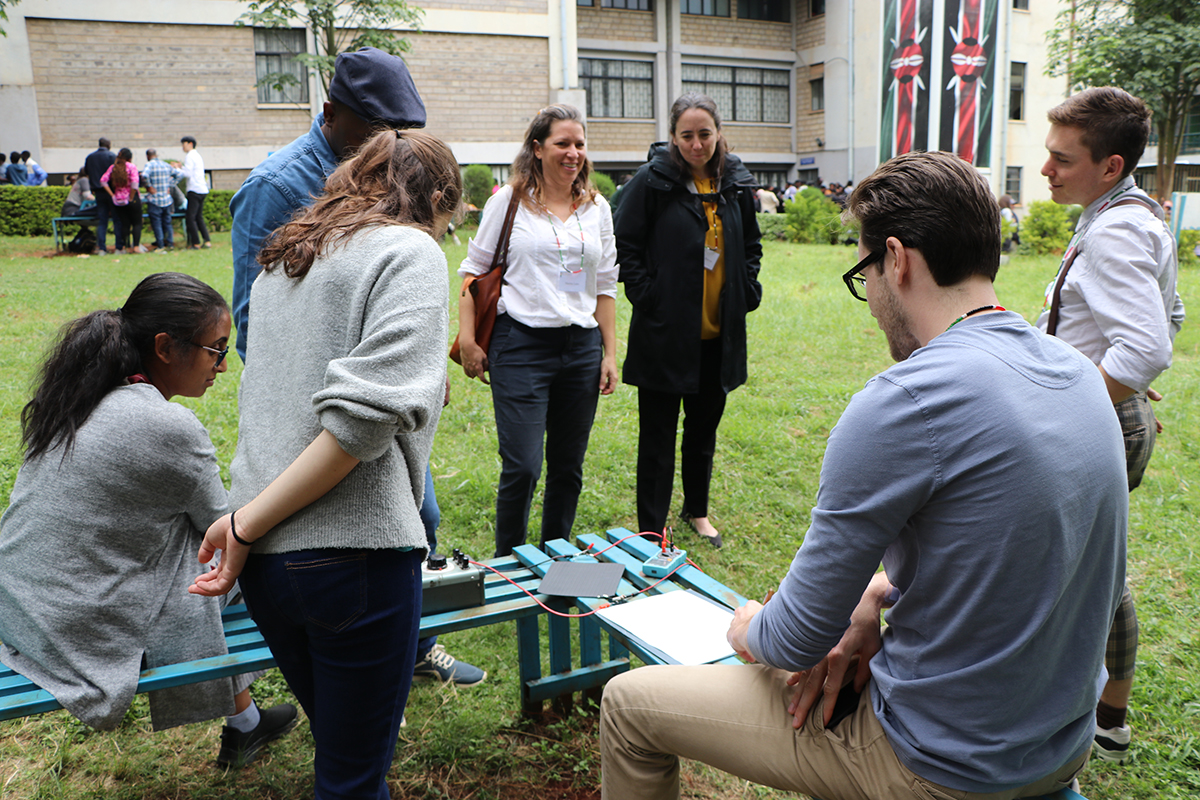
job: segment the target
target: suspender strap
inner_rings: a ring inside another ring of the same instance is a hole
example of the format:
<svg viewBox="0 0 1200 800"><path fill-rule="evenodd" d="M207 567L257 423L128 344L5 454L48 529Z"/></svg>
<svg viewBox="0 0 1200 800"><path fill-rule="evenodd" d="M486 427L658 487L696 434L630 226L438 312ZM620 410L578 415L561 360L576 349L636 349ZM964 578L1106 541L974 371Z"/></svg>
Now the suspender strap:
<svg viewBox="0 0 1200 800"><path fill-rule="evenodd" d="M1046 331L1048 335L1055 336L1059 319L1061 300L1061 291L1068 272L1080 252L1077 246L1064 261L1060 269L1058 278L1054 287ZM1150 204L1138 197L1128 197L1114 204L1108 208L1131 205L1139 205L1145 208L1153 214L1153 208Z"/></svg>

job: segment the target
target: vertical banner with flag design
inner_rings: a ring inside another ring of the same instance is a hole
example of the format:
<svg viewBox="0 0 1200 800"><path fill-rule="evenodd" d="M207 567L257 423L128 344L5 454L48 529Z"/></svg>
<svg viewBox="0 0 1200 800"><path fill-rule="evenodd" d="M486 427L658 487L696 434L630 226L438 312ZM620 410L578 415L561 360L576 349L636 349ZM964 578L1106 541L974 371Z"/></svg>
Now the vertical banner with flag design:
<svg viewBox="0 0 1200 800"><path fill-rule="evenodd" d="M931 72L930 46L932 38L933 0L883 0L883 89L880 137L880 160L884 161L896 155L911 151L928 149L930 112Z"/></svg>
<svg viewBox="0 0 1200 800"><path fill-rule="evenodd" d="M996 53L998 0L944 0L944 14L940 14L943 42L938 89L941 93L938 149L955 153L977 167L989 166L991 154L991 135L997 85Z"/></svg>

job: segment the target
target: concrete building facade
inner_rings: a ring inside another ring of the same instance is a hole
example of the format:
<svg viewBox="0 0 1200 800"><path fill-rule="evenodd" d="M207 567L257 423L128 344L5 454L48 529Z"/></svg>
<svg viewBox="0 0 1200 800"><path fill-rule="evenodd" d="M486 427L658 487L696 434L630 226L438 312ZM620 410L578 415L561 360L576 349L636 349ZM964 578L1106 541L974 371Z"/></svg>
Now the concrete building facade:
<svg viewBox="0 0 1200 800"><path fill-rule="evenodd" d="M843 182L868 175L881 160L881 125L894 66L883 62L896 49L887 28L890 3L920 2L932 9L927 61L943 58L951 45L941 14L955 0L481 0L423 0L422 31L409 33L413 50L406 58L427 105L430 131L449 142L462 164L485 163L503 176L531 116L549 102L573 102L589 116L589 152L598 168L615 175L640 166L652 141L666 140L669 103L684 90L702 90L717 98L730 144L764 184L799 178ZM181 158L180 136L195 135L216 188L236 188L252 166L308 128L324 100L322 87L310 76L304 92L285 101L255 86L265 55L253 28L235 25L247 5L231 0L39 0L8 7L7 38L0 41L0 150L29 150L52 175L77 170L102 135L140 156L152 145L166 158ZM1022 202L1049 197L1039 171L1044 159L1045 111L1066 96L1065 80L1045 77L1044 33L1053 23L1060 3L983 0L995 9L986 77L993 101L987 121L988 156L977 164L999 194L1007 191ZM313 53L312 35L298 29L295 39Z"/></svg>

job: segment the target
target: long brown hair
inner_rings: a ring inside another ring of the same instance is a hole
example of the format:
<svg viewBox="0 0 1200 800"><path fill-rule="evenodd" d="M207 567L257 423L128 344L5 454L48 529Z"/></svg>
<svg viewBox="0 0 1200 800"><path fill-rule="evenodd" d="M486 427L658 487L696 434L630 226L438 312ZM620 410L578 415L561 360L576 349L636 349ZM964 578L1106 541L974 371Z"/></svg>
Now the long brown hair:
<svg viewBox="0 0 1200 800"><path fill-rule="evenodd" d="M679 118L687 111L697 108L706 112L713 118L718 138L714 154L707 165L710 177L719 178L723 172L728 147L724 136L721 131L721 118L715 102L710 96L698 93L687 93L682 95L672 104L669 117L669 127L670 137L668 149L672 161L684 172L690 174L691 167L682 156L674 142L674 136Z"/></svg>
<svg viewBox="0 0 1200 800"><path fill-rule="evenodd" d="M578 108L565 104L554 104L541 109L533 119L527 129L522 147L512 165L509 183L513 188L513 192L527 204L534 202L543 203L543 188L544 180L542 161L535 156L535 144L543 146L550 135L554 123L558 121L571 121L579 123L583 127L586 137L586 122ZM597 192L589 180L592 167L590 158L585 158L571 186L573 201L578 204L593 200Z"/></svg>
<svg viewBox="0 0 1200 800"><path fill-rule="evenodd" d="M324 192L312 205L297 212L290 221L274 232L258 255L258 261L268 271L281 267L288 277L299 278L307 274L315 259L332 246L366 227L376 225L408 225L435 235L436 218L459 212L462 193L461 177L457 162L449 147L439 139L422 131L384 129L367 140L352 158L343 163L326 181ZM441 192L435 207L433 195Z"/></svg>
<svg viewBox="0 0 1200 800"><path fill-rule="evenodd" d="M122 148L119 152L116 160L113 165L109 183L113 189L121 189L128 186L130 181L127 164L132 160L132 152L127 148Z"/></svg>

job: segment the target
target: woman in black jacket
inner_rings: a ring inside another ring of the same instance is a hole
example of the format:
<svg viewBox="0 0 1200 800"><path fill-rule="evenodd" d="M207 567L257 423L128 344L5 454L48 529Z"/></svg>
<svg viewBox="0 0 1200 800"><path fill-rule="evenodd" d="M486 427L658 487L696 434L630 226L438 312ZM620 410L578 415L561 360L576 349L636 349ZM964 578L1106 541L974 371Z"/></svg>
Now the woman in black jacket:
<svg viewBox="0 0 1200 800"><path fill-rule="evenodd" d="M615 226L621 280L633 308L623 380L639 388L639 446L637 470L637 508L640 530L658 532L665 528L674 478L675 433L681 401L685 412L681 452L684 498L680 517L715 547L721 547L720 535L708 520L708 498L716 433L728 393L746 381L746 315L761 303L761 286L757 279L762 254L754 208L755 181L739 159L727 151L715 102L704 94L685 94L674 102L670 116L671 141L651 146L649 161L624 188Z"/></svg>

